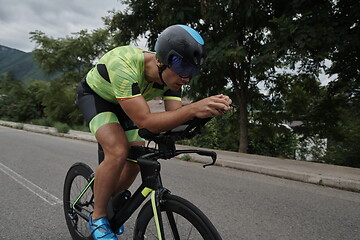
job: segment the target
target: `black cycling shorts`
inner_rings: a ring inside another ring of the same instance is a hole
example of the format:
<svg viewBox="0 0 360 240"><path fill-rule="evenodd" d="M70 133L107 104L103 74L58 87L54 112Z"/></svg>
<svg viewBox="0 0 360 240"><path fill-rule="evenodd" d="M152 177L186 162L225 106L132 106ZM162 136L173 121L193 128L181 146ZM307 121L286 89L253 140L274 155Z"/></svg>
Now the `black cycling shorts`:
<svg viewBox="0 0 360 240"><path fill-rule="evenodd" d="M145 140L138 136L138 128L129 117L128 117L119 104L115 104L107 101L102 98L93 91L86 82L86 78L83 78L77 88L76 104L77 104L85 119L88 124L93 135L95 136L97 130L102 126L109 123L119 123L124 130L129 142Z"/></svg>

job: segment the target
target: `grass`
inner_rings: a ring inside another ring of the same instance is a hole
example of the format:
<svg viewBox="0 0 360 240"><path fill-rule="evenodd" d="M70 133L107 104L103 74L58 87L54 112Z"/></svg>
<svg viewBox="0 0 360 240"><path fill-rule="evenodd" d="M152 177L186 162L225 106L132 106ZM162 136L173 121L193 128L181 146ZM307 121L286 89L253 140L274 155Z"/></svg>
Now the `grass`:
<svg viewBox="0 0 360 240"><path fill-rule="evenodd" d="M188 154L185 154L181 155L180 159L184 161L191 161L192 159L190 155Z"/></svg>

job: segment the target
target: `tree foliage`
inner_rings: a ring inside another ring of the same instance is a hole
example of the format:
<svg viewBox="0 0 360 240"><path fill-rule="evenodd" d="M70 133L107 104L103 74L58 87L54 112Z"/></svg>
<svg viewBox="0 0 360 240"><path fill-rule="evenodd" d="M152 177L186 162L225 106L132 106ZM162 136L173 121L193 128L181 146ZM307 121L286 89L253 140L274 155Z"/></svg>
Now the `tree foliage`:
<svg viewBox="0 0 360 240"><path fill-rule="evenodd" d="M338 107L344 102L335 95L350 93L358 86L359 76L358 32L359 26L359 1L334 1L330 0L312 1L308 0L292 1L277 0L267 1L201 1L126 0L122 2L129 6L126 11L114 13L105 19L109 29L119 36L122 42L133 40L140 36L147 37L150 49L154 46L158 34L169 25L179 23L190 25L202 34L207 45L208 57L200 77L193 79L191 85L193 99L223 92L227 87L231 90L230 94L239 106L238 114L239 128L239 151L244 152L248 150L250 136L250 149L254 149L256 136L266 137L264 133L274 132L267 144L282 133L280 124L286 121L302 121L303 125L294 129L304 139L318 135L325 138L331 138L331 133L340 132L333 127L340 124L344 108ZM321 87L319 77L323 71L332 76L339 76L327 87ZM269 92L264 94L259 91L259 83L263 84ZM325 64L326 59L331 61L330 67ZM351 60L347 56L350 52Z"/></svg>
<svg viewBox="0 0 360 240"><path fill-rule="evenodd" d="M75 104L75 89L78 83L94 65L97 59L114 46L108 30L104 29L99 29L89 33L86 29L65 38L54 39L48 36L44 33L40 31L35 31L30 33L30 39L36 42L37 46L34 52L34 59L39 62L39 66L47 73L59 73L57 79L49 82L46 89L37 89L36 82L29 86L30 89L35 88L33 93L37 93L36 100L41 103L41 107L45 117L53 121L62 122L72 125L82 123L82 117Z"/></svg>
<svg viewBox="0 0 360 240"><path fill-rule="evenodd" d="M128 8L121 12L111 12L110 16L103 18L107 29L100 29L90 33L85 30L66 38L54 39L39 31L31 32L31 39L38 44L34 54L42 69L49 73L62 73L58 80L45 84L34 82L26 86L9 75L1 79L0 115L21 120L45 117L69 123L81 122L81 118L73 103L75 85L93 65L95 60L115 45L124 45L137 40L141 37L146 38L148 47L153 50L158 34L169 25L181 23L193 27L205 38L207 52L207 59L200 75L191 81L190 96L195 100L214 94L223 93L230 95L238 107L231 113L212 120L206 130L208 134L197 137L192 143L199 146L284 157L294 157L296 150L301 150L301 155L306 156L304 144L310 142L316 145L327 140L327 154L321 158L320 154L314 152L313 156L318 156L322 161L351 166L359 166L360 124L359 119L360 59L360 43L357 39L360 35L360 2L356 0L293 0L289 1L281 0L225 0L206 1L174 0L123 0ZM325 74L333 79L328 85L321 85L320 74ZM283 123L301 122L290 130ZM320 151L321 146L312 146L313 151Z"/></svg>
<svg viewBox="0 0 360 240"><path fill-rule="evenodd" d="M103 29L99 29L89 33L86 29L65 38L54 39L45 35L45 33L38 31L31 32L31 40L36 42L37 46L34 52L34 59L40 63L40 67L44 72L49 73L61 72L63 74L63 78L70 83L76 83L89 71L94 64L94 61L102 55L113 46L109 38L109 32Z"/></svg>
<svg viewBox="0 0 360 240"><path fill-rule="evenodd" d="M28 119L32 119L41 118L43 115L42 107L34 96L34 92L31 91L36 89L34 87L35 82L32 86L31 89L27 88L24 83L20 81L15 79L12 74L3 74L0 79L0 116L6 119L10 119L14 121L26 122Z"/></svg>
<svg viewBox="0 0 360 240"><path fill-rule="evenodd" d="M198 30L205 39L208 52L208 58L201 76L192 82L193 98L198 98L223 92L226 86L232 85L232 94L239 107L240 131L240 152L246 152L248 147L247 136L248 113L247 109L251 92L257 91L257 83L259 79L253 77L261 74L273 65L273 53L266 48L267 40L267 26L271 18L268 4L264 1L163 1L153 0L151 1L122 1L130 6L127 11L117 13L107 19L111 31L117 31L124 37L135 39L139 36L146 36L151 49L154 45L158 34L169 25L178 23L187 24ZM131 22L136 24L128 24Z"/></svg>
<svg viewBox="0 0 360 240"><path fill-rule="evenodd" d="M359 103L357 99L360 86L360 69L359 65L360 45L356 39L360 36L360 1L331 1L324 0L322 1L299 1L290 9L288 4L281 16L275 20L279 27L277 33L277 47L284 46L287 51L283 58L284 62L291 63L294 70L298 64L297 72L310 73L316 78L321 70L335 79L326 86L322 87L318 93L314 92L313 103L309 104L302 119L305 124L295 130L302 134L304 139L319 136L327 140L327 154L323 160L327 162L356 166L360 166L360 151L358 147L360 143L360 138L357 133L359 126L358 115ZM324 63L325 59L331 60L327 67ZM294 109L290 112L295 113Z"/></svg>

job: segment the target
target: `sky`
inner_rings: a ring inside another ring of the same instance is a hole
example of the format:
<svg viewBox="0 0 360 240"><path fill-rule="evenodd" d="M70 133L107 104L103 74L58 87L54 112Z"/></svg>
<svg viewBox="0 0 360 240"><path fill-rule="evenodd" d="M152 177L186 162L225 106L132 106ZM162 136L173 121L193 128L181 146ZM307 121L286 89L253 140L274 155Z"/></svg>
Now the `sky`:
<svg viewBox="0 0 360 240"><path fill-rule="evenodd" d="M37 30L44 32L47 36L55 38L64 38L71 35L71 33L75 33L85 29L89 31L100 28L105 26L101 17L109 16L108 11L114 9L117 11L125 9L119 0L29 0L0 0L0 44L8 47L17 49L26 52L31 52L35 47L35 42L31 42L29 38L30 36L29 32Z"/></svg>

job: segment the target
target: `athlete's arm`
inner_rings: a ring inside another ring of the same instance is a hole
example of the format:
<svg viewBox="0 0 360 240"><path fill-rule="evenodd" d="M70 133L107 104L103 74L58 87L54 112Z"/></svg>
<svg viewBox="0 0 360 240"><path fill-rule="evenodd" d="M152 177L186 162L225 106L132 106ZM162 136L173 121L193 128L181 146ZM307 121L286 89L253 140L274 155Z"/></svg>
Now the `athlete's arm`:
<svg viewBox="0 0 360 240"><path fill-rule="evenodd" d="M169 100L164 100L165 110L168 111L173 111L179 109L181 106L182 108L182 102L178 100L167 99Z"/></svg>
<svg viewBox="0 0 360 240"><path fill-rule="evenodd" d="M134 122L139 128L147 128L150 132L158 133L172 129L188 121L195 117L202 118L213 117L222 114L222 110L226 111L230 109L229 105L231 101L227 101L224 97L216 96L209 97L199 101L179 108L175 110L157 113L151 113L148 105L143 97L139 96L129 99L123 100L119 100L119 103L125 112Z"/></svg>

